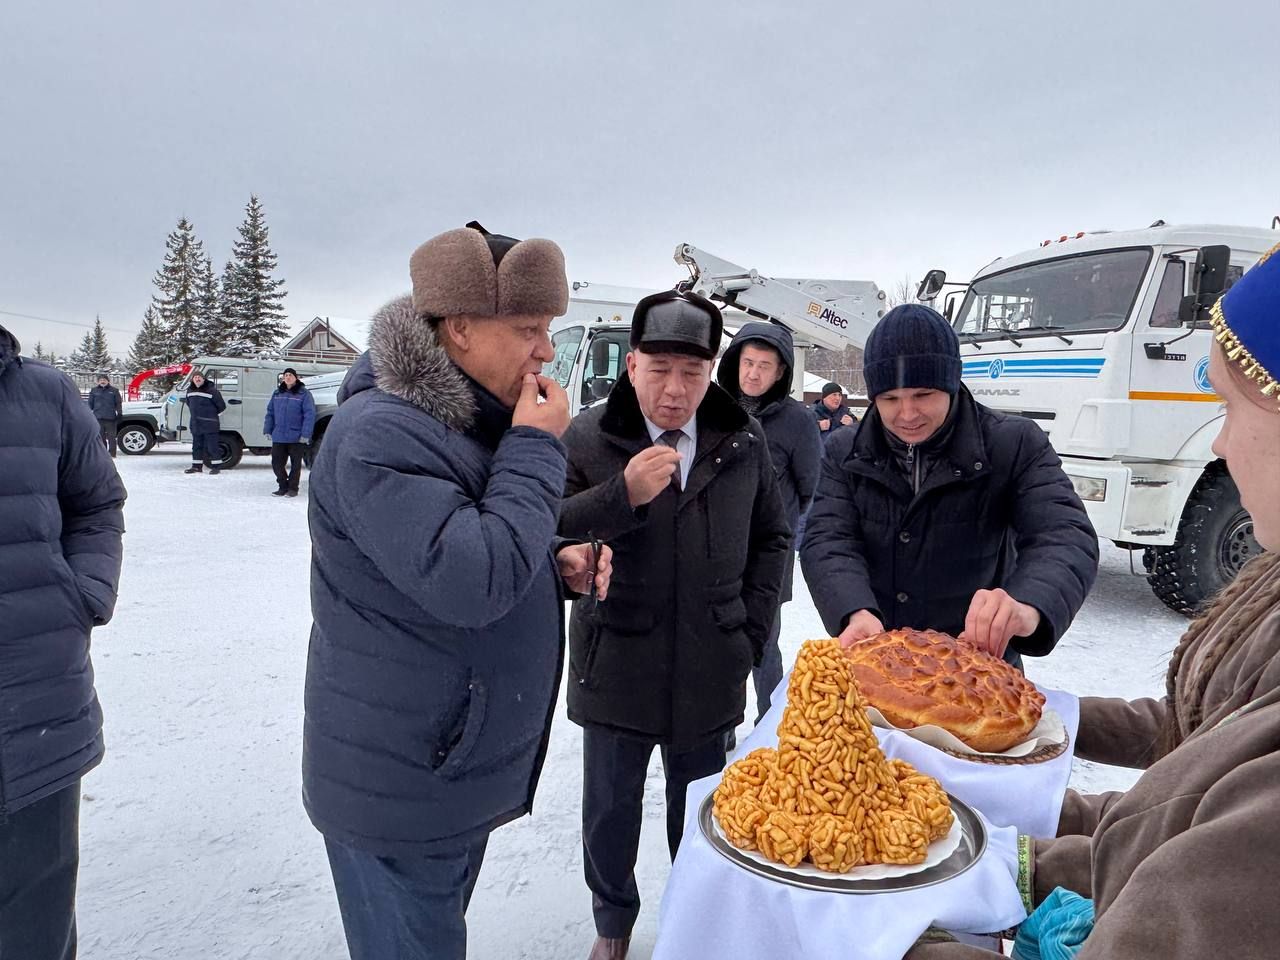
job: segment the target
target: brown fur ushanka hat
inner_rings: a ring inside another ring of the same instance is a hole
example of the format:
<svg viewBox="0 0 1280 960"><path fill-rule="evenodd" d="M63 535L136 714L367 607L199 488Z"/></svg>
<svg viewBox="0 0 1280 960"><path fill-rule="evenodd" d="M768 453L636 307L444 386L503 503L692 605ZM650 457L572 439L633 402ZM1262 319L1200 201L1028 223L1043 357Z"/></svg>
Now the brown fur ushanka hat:
<svg viewBox="0 0 1280 960"><path fill-rule="evenodd" d="M418 315L437 318L460 316L564 315L568 305L568 288L563 253L556 243L545 239L520 240L490 233L474 221L463 228L447 231L423 243L410 257L413 306Z"/></svg>

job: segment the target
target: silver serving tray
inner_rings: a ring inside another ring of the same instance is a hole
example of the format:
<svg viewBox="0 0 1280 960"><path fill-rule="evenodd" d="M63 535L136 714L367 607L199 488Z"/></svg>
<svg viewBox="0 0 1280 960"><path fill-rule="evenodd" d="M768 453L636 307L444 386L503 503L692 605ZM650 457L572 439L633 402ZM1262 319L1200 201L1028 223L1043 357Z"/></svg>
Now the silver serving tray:
<svg viewBox="0 0 1280 960"><path fill-rule="evenodd" d="M713 824L713 794L708 794L700 806L698 820L703 835L714 849L737 866L770 880L812 890L849 894L874 894L927 887L947 881L967 871L982 857L987 845L987 834L981 818L966 804L954 797L950 797L951 808L962 829L961 844L950 857L933 867L905 876L861 881L849 875L834 874L817 877L794 873L782 864L765 865L747 856L719 835Z"/></svg>

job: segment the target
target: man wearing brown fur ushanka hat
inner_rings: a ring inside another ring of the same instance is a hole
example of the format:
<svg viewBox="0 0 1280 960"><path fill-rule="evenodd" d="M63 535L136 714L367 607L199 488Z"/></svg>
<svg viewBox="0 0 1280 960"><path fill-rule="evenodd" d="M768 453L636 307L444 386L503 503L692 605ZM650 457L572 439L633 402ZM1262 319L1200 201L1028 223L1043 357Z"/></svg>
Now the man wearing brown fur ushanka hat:
<svg viewBox="0 0 1280 960"><path fill-rule="evenodd" d="M374 317L369 350L349 372L312 474L310 500L313 619L306 684L303 767L304 801L313 823L324 835L350 952L358 960L464 958L466 951L465 911L491 830L528 812L545 753L562 668L564 591L608 593L610 553L556 539L556 525L566 473L566 452L559 439L570 422L567 394L539 371L553 356L547 327L568 308L563 256L554 242L494 236L475 223L430 239L410 259L413 294L391 302Z"/></svg>

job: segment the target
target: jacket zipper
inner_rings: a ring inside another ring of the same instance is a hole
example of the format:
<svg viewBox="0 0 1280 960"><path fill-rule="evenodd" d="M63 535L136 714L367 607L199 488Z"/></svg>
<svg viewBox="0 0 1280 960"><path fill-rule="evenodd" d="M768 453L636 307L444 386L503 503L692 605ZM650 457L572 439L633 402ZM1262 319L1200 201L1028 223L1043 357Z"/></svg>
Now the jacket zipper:
<svg viewBox="0 0 1280 960"><path fill-rule="evenodd" d="M906 463L912 488L913 495L918 495L921 483L920 470L920 463L916 456L916 444L909 444L907 450Z"/></svg>

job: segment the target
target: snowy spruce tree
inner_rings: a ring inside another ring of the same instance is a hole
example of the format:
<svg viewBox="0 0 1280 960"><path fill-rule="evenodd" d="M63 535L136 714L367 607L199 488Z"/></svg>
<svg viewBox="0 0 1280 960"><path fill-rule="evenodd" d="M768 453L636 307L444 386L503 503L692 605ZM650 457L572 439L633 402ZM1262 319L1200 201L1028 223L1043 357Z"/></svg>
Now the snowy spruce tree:
<svg viewBox="0 0 1280 960"><path fill-rule="evenodd" d="M211 258L205 256L198 283L197 296L199 318L195 354L210 355L221 355L227 353L226 346L228 331L222 307L222 301L218 279L214 276Z"/></svg>
<svg viewBox="0 0 1280 960"><path fill-rule="evenodd" d="M145 312L141 328L135 339L128 355L127 364L131 371L135 373L163 366L170 362L165 331L158 312L153 304Z"/></svg>
<svg viewBox="0 0 1280 960"><path fill-rule="evenodd" d="M229 356L246 356L255 352L247 331L241 324L240 314L239 273L235 262L230 260L225 263L220 282L219 312L222 352Z"/></svg>
<svg viewBox="0 0 1280 960"><path fill-rule="evenodd" d="M109 352L105 333L98 315L92 329L85 333L78 347L71 355L70 364L77 371L91 373L109 371L113 365L113 359Z"/></svg>
<svg viewBox="0 0 1280 960"><path fill-rule="evenodd" d="M105 332L102 326L100 316L95 316L94 326L89 335L90 343L90 349L87 356L89 369L95 372L110 371L114 365L114 360L110 353Z"/></svg>
<svg viewBox="0 0 1280 960"><path fill-rule="evenodd" d="M157 291L153 298L153 306L158 315L165 342L165 363L189 360L198 353L203 333L202 316L202 289L207 258L190 222L184 216L167 238L165 258L153 281Z"/></svg>
<svg viewBox="0 0 1280 960"><path fill-rule="evenodd" d="M283 309L284 281L273 276L277 266L277 259L269 244L267 227L261 203L256 196L251 196L246 208L245 219L238 229L239 236L233 247L233 259L223 274L222 291L224 311L232 326L227 338L245 352L257 352L277 347L288 334L287 317Z"/></svg>

